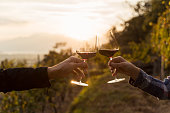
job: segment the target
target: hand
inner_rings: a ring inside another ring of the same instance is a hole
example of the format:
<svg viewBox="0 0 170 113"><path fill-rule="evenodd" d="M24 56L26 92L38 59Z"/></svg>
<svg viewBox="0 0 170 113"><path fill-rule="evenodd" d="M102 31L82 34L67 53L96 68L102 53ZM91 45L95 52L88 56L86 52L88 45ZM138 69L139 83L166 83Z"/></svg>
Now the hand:
<svg viewBox="0 0 170 113"><path fill-rule="evenodd" d="M117 69L115 70L117 71L113 74L116 75L118 73L126 74L127 75L131 77L132 77L135 81L138 76L140 71L140 69L134 65L123 58L124 57L118 56L120 57L116 57L111 60L113 61L109 61L108 65L109 65L111 70Z"/></svg>
<svg viewBox="0 0 170 113"><path fill-rule="evenodd" d="M87 73L87 67L88 69L87 63L83 62L84 61L80 59L73 56L70 57L62 62L54 66L50 67L48 67L48 75L49 79L53 79L66 77L69 76L70 73L76 74L78 77L79 78L85 77L85 74L83 73ZM81 69L84 71L79 70Z"/></svg>

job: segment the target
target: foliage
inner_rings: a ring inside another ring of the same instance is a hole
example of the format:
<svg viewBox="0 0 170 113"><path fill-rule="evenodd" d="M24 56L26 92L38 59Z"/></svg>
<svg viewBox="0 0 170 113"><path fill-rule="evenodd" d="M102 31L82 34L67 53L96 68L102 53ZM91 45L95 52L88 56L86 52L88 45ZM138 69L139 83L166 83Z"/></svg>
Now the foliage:
<svg viewBox="0 0 170 113"><path fill-rule="evenodd" d="M137 15L129 20L124 22L124 24L122 24L124 28L122 31L116 31L115 26L111 29L115 35L117 40L120 45L120 47L121 55L125 57L127 59L131 61L139 61L145 63L150 63L154 64L153 69L155 65L154 61L155 62L158 63L160 56L164 56L164 59L167 67L169 63L169 37L169 22L168 18L169 12L169 1L163 0L149 0L147 1L139 1L135 6L131 5L129 5L133 8ZM112 44L114 39L110 39L110 44ZM160 36L165 38L162 38L160 41ZM166 10L166 16L164 13ZM163 17L162 13L163 14L165 15ZM166 20L166 25L165 23Z"/></svg>
<svg viewBox="0 0 170 113"><path fill-rule="evenodd" d="M130 54L131 53L127 54L124 54L123 57L127 59L129 59L129 61L133 61L134 62L139 60L143 62L144 63L148 63L152 61L151 58L152 57L148 54L150 54L151 44L145 43L147 42L142 42L138 44L137 44L134 42L130 42L129 44L131 49L132 49L133 52Z"/></svg>
<svg viewBox="0 0 170 113"><path fill-rule="evenodd" d="M140 60L145 63L152 62L154 56L164 56L165 62L167 66L170 62L170 34L170 17L169 6L170 2L167 0L151 0L149 1L144 1L138 2L136 6L132 6L137 15L129 20L123 23L124 29L121 31L117 31L115 27L111 29L119 43L121 52L114 55L122 55L126 58L131 61L135 61ZM97 56L93 58L88 60L89 69L90 77L87 79L90 85L88 88L84 88L78 96L73 101L68 112L71 113L102 113L106 112L135 113L143 112L147 113L153 113L161 111L161 106L167 106L162 102L158 102L151 97L137 90L133 89L124 82L112 85L105 84L105 82L111 79L110 73L108 68L107 63L109 59L97 53ZM51 88L45 89L32 90L19 92L12 92L5 94L1 94L0 101L1 104L0 109L1 113L19 113L52 112L57 113L66 111L69 105L68 98L74 98L76 95L83 88L76 88L72 87L69 83L70 79L60 79L55 81L51 81ZM49 51L48 55L45 55L43 60L39 62L33 67L40 66L52 66L64 60L70 56L74 55L71 48L65 49L60 49L66 45L65 43L56 43L53 50ZM20 67L27 67L27 63L25 60L17 63L13 60L9 61L5 60L1 62L1 68L5 69L9 68ZM108 35L109 39L109 43L102 46L113 46L114 41L112 37ZM73 89L75 89L77 93L73 94ZM67 106L63 104L67 102ZM160 109L153 110L158 107ZM74 95L73 97L70 95Z"/></svg>
<svg viewBox="0 0 170 113"><path fill-rule="evenodd" d="M5 113L34 113L37 111L45 112L46 111L53 112L55 113L60 112L61 106L62 104L65 100L65 98L70 91L69 88L70 88L69 79L65 80L63 79L62 79L55 81L51 81L52 86L50 87L52 88L45 89L47 88L41 89L35 89L26 91L22 91L18 92L16 91L10 92L6 94L1 94L2 97L1 100L0 112ZM64 43L56 43L54 50L49 51L49 54L45 55L43 60L41 62L37 62L40 64L38 65L34 65L34 67L39 66L51 66L57 64L72 55L72 51L71 49L67 49L63 50L57 52L56 50L61 47L64 46ZM8 61L7 59L1 62L1 68L6 69L10 68L23 67L27 67L27 63L25 60L16 62L15 63L15 60Z"/></svg>
<svg viewBox="0 0 170 113"><path fill-rule="evenodd" d="M106 82L111 79L113 79L108 71L107 73L93 77L90 80L90 86L86 88L83 89L80 93L74 100L71 105L67 113L166 113L163 111L165 111L163 107L164 106L168 107L169 103L170 102L166 102L158 101L156 98L136 89L137 88L132 87L128 84L127 83L128 78L126 78L126 81L113 84L107 84ZM119 77L124 77L123 75L119 75Z"/></svg>
<svg viewBox="0 0 170 113"><path fill-rule="evenodd" d="M154 51L160 56L163 56L165 64L166 64L166 67L169 63L170 65L170 53L169 55L170 51L170 11L169 9L165 11L162 16L159 17L158 22L155 26L154 24L152 35L152 43Z"/></svg>
<svg viewBox="0 0 170 113"><path fill-rule="evenodd" d="M10 92L6 94L1 94L1 99L0 104L1 102L0 111L2 113L24 113L22 112L29 113L33 113L35 109L36 110L38 106L36 106L36 101L35 96L36 98L37 92L35 91L28 91L18 92L12 91L14 92ZM18 63L13 62L15 61L13 60L8 61L7 59L1 62L1 67L4 69L18 67L27 67L27 64L25 60L17 62Z"/></svg>
<svg viewBox="0 0 170 113"><path fill-rule="evenodd" d="M132 6L131 4L131 6L137 14L138 15L134 17L129 20L124 22L125 23L121 25L124 27L123 31L117 32L113 26L112 31L114 31L114 33L117 39L119 44L120 44L122 54L130 53L131 54L133 52L130 45L132 41L136 43L136 45L140 43L146 42L150 43L151 36L150 34L152 30L153 24L156 24L159 17L168 7L167 6L169 2L168 1L160 0L151 0L147 1L141 1L136 4L138 5Z"/></svg>

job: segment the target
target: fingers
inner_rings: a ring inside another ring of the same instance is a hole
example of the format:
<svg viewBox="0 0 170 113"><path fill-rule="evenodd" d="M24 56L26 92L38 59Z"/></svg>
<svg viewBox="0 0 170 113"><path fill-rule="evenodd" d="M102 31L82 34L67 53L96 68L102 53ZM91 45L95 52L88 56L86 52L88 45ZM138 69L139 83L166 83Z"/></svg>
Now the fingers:
<svg viewBox="0 0 170 113"><path fill-rule="evenodd" d="M111 66L111 69L118 68L120 68L121 67L123 63L116 63L112 62L108 65Z"/></svg>
<svg viewBox="0 0 170 113"><path fill-rule="evenodd" d="M116 69L110 66L109 67L110 70L113 70Z"/></svg>
<svg viewBox="0 0 170 113"><path fill-rule="evenodd" d="M80 77L85 77L85 75L80 69L76 69L73 71L76 71Z"/></svg>
<svg viewBox="0 0 170 113"><path fill-rule="evenodd" d="M74 56L72 56L70 57L69 58L70 61L76 63L80 63L84 61Z"/></svg>
<svg viewBox="0 0 170 113"><path fill-rule="evenodd" d="M88 67L87 63L83 62L79 63L73 63L73 68L76 69L76 68L87 69Z"/></svg>
<svg viewBox="0 0 170 113"><path fill-rule="evenodd" d="M116 69L110 66L109 67L112 74L114 71Z"/></svg>
<svg viewBox="0 0 170 113"><path fill-rule="evenodd" d="M87 63L80 59L73 56L69 57L68 61L69 59L69 64L71 64L71 69L74 70L75 73L73 73L81 77L85 77L85 74L87 74L87 70L88 66ZM80 68L81 69L83 70L81 72ZM78 69L79 67L80 69Z"/></svg>
<svg viewBox="0 0 170 113"><path fill-rule="evenodd" d="M75 77L77 79L81 80L82 77L74 70L73 69L72 73Z"/></svg>
<svg viewBox="0 0 170 113"><path fill-rule="evenodd" d="M88 74L88 69L86 68L87 69L83 69L84 74Z"/></svg>
<svg viewBox="0 0 170 113"><path fill-rule="evenodd" d="M113 59L109 62L119 63L122 62L126 62L126 61L123 57L119 56L117 57L111 58Z"/></svg>
<svg viewBox="0 0 170 113"><path fill-rule="evenodd" d="M76 63L72 64L75 65L73 67L74 69L81 68L82 69L84 74L87 74L88 73L87 68L88 70L88 66L87 63L83 62L81 63Z"/></svg>
<svg viewBox="0 0 170 113"><path fill-rule="evenodd" d="M112 73L112 76L116 76L117 74L117 70L114 70L116 71Z"/></svg>
<svg viewBox="0 0 170 113"><path fill-rule="evenodd" d="M80 59L73 56L72 56L69 58L73 66L73 69L80 68L84 70L86 70L88 67L87 63Z"/></svg>
<svg viewBox="0 0 170 113"><path fill-rule="evenodd" d="M76 69L72 71L73 75L75 75L77 79L81 80L84 76L85 78L85 74L79 69Z"/></svg>
<svg viewBox="0 0 170 113"><path fill-rule="evenodd" d="M115 68L110 67L110 69L113 77L114 76L117 74L117 69Z"/></svg>
<svg viewBox="0 0 170 113"><path fill-rule="evenodd" d="M117 57L112 58L112 61L115 62L119 63L120 62L126 62L126 61L123 57L119 56Z"/></svg>

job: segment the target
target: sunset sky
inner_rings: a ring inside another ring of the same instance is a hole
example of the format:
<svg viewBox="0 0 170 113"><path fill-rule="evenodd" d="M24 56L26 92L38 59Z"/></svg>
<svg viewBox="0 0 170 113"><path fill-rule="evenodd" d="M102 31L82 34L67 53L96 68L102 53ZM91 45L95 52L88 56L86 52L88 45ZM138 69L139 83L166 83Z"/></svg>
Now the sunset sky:
<svg viewBox="0 0 170 113"><path fill-rule="evenodd" d="M134 4L140 0L0 0L0 41L8 40L13 39L20 37L29 37L36 34L42 34L58 35L67 37L71 39L85 40L89 39L93 37L97 34L101 36L105 33L114 25L120 30L120 23L126 20L135 15L129 7L125 1L131 2L129 3ZM60 38L59 36L55 39Z"/></svg>

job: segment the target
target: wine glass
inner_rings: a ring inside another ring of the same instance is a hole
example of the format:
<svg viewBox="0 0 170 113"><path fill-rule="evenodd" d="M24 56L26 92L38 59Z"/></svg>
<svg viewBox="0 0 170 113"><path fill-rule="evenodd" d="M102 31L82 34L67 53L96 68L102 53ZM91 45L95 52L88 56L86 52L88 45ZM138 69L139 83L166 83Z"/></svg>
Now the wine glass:
<svg viewBox="0 0 170 113"><path fill-rule="evenodd" d="M90 45L94 45L90 43L89 43L86 41L84 41L83 47L78 50L76 50L76 53L82 58L84 62L88 62L86 61L91 58L96 56L97 48L97 39L96 37L96 42L94 47ZM72 80L71 83L74 84L81 86L88 86L88 84L81 82L82 77L79 82ZM89 76L89 72L87 75Z"/></svg>
<svg viewBox="0 0 170 113"><path fill-rule="evenodd" d="M112 40L111 44L102 44L99 48L99 53L104 56L106 56L110 58L111 61L113 56L116 52L120 51L119 50L119 47L115 37L112 32L111 30L110 35L112 38ZM115 74L114 78L115 76L114 80L109 81L106 83L114 83L119 82L125 80L125 78L120 78L118 79ZM116 69L110 71L113 73L117 72L116 71ZM102 40L99 41L102 42Z"/></svg>

